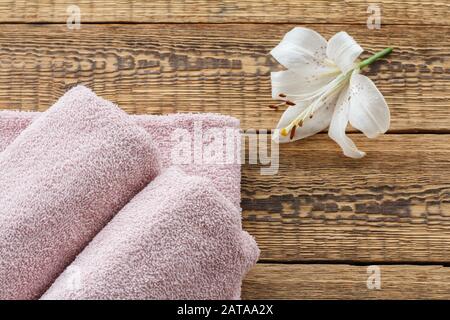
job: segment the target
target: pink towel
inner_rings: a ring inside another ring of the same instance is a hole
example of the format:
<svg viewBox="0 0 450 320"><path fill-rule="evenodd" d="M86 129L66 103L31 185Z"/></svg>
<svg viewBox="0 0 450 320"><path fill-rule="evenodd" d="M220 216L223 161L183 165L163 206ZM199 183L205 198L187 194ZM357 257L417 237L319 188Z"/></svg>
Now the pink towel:
<svg viewBox="0 0 450 320"><path fill-rule="evenodd" d="M158 173L157 153L151 143L152 138L123 112L113 104L98 97L87 88L77 87L67 93L29 126L22 114L19 118L4 117L1 127L3 143L11 143L4 131L16 135L23 130L0 155L0 299L27 299L38 298L73 259L115 214ZM14 123L12 131L7 123Z"/></svg>
<svg viewBox="0 0 450 320"><path fill-rule="evenodd" d="M239 299L242 278L252 265L256 262L259 252L254 239L247 233L242 231L240 211L217 191L212 182L206 179L187 175L177 168L170 168L154 180L125 206L82 252L71 265L55 282L42 298L47 299L232 299Z"/></svg>

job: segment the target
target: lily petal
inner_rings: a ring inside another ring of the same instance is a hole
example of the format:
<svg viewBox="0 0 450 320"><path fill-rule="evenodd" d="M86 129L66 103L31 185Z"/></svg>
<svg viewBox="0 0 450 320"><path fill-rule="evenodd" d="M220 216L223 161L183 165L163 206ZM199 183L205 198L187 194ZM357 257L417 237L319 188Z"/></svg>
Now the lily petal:
<svg viewBox="0 0 450 320"><path fill-rule="evenodd" d="M365 156L365 153L357 149L356 145L354 143L346 134L346 129L348 122L349 113L350 107L350 91L348 85L341 93L337 102L332 118L328 132L330 138L334 140L342 149L344 154L349 157L354 158L360 158Z"/></svg>
<svg viewBox="0 0 450 320"><path fill-rule="evenodd" d="M295 134L291 140L290 136L284 136L280 134L280 130L288 126L295 117L309 105L309 102L289 107L282 116L272 137L273 140L279 143L285 143L305 138L313 135L327 128L330 123L334 108L338 97L338 93L335 93L331 96L328 99L320 105L317 106L317 110L311 119L307 118L301 127L299 127L295 130Z"/></svg>
<svg viewBox="0 0 450 320"><path fill-rule="evenodd" d="M351 125L365 134L369 138L374 138L388 130L390 122L390 112L387 104L383 96L372 81L367 77L361 74L353 73L350 82L350 94L351 98L350 103L349 120Z"/></svg>
<svg viewBox="0 0 450 320"><path fill-rule="evenodd" d="M355 40L349 35L345 32L341 31L329 39L327 47L326 52L327 57L333 61L340 68L343 73L345 73L352 69L354 66L355 61L363 51L363 50Z"/></svg>
<svg viewBox="0 0 450 320"><path fill-rule="evenodd" d="M295 96L313 92L323 87L332 81L335 76L336 75L330 72L325 72L317 75L316 70L310 70L306 67L303 73L297 73L291 70L281 71L271 73L272 99L278 99L280 93L286 94L288 99L292 100L296 100Z"/></svg>
<svg viewBox="0 0 450 320"><path fill-rule="evenodd" d="M311 29L299 27L295 27L285 35L281 42L271 51L271 55L279 62L287 68L301 71L306 63L311 63L323 60L326 56L327 41L320 34Z"/></svg>

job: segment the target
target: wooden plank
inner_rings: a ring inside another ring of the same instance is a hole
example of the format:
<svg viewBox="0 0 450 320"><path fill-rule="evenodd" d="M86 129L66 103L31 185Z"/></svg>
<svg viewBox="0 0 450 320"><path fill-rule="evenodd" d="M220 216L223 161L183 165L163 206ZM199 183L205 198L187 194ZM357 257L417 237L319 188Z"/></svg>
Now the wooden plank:
<svg viewBox="0 0 450 320"><path fill-rule="evenodd" d="M244 165L242 175L242 200L244 228L255 236L261 250L261 259L267 261L344 261L411 262L450 262L450 135L403 135L389 134L371 141L359 134L350 135L357 145L368 154L365 158L357 160L344 157L337 145L323 133L302 141L281 145L280 150L279 170L276 175L261 175L261 165Z"/></svg>
<svg viewBox="0 0 450 320"><path fill-rule="evenodd" d="M232 22L297 23L336 23L365 24L369 14L367 12L369 3L364 0L328 1L306 0L301 1L295 0L249 0L245 1L231 0L201 0L191 1L169 0L144 0L126 1L100 0L79 0L75 2L70 0L42 0L38 1L20 0L3 0L0 5L0 22L66 22L68 15L66 10L69 5L76 4L81 8L82 22L131 22L135 23L162 22L187 22L228 23ZM444 25L449 23L448 14L450 7L449 2L444 0L429 2L425 2L418 0L394 1L390 0L378 0L374 2L380 7L383 24L434 24Z"/></svg>
<svg viewBox="0 0 450 320"><path fill-rule="evenodd" d="M368 289L367 284L368 277L373 274L373 270L365 266L339 265L319 265L315 264L309 265L257 264L249 273L243 283L242 294L242 299L450 299L450 268L438 265L434 266L394 265L379 265L381 290L373 289Z"/></svg>
<svg viewBox="0 0 450 320"><path fill-rule="evenodd" d="M270 96L270 71L280 70L280 66L269 57L269 52L294 25L263 25L259 24L223 25L212 24L202 25L169 25L85 25L79 30L70 30L60 25L2 25L0 32L0 104L1 108L15 108L25 110L44 110L56 100L68 88L77 83L84 83L101 95L117 103L126 111L131 113L218 112L239 117L243 128L273 128L281 114L266 107L273 102ZM450 53L448 49L450 38L450 27L422 27L388 26L379 31L369 31L358 26L332 25L314 25L310 26L328 37L338 31L345 29L359 41L363 47L375 52L389 45L395 46L395 52L389 58L372 66L367 72L385 96L391 108L392 116L391 131L448 131L450 124L449 102L450 98Z"/></svg>

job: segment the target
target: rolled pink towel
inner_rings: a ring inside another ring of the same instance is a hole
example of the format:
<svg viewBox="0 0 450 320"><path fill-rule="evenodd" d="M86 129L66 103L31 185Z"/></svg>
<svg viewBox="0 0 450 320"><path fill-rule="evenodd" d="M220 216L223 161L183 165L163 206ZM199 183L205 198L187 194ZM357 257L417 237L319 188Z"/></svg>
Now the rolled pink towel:
<svg viewBox="0 0 450 320"><path fill-rule="evenodd" d="M182 113L166 115L129 115L130 119L144 129L152 138L153 143L158 150L160 160L162 167L167 168L173 165L177 165L188 174L202 176L212 180L217 189L237 207L240 207L240 181L241 177L240 166L240 143L239 120L230 116L215 114ZM42 112L26 112L5 110L0 112L0 152L10 144L24 129L41 116ZM177 157L188 161L184 164L178 163L172 153L177 149L178 138L183 138L189 143L184 150L188 150L187 157ZM207 148L220 151L225 161L231 157L231 161L208 163L201 155L208 152ZM201 139L199 144L199 135Z"/></svg>
<svg viewBox="0 0 450 320"><path fill-rule="evenodd" d="M81 253L71 265L55 282L41 299L238 299L240 295L241 282L245 274L258 258L259 251L253 238L242 229L240 211L217 191L211 181L203 178L188 176L178 169L170 168L155 179L126 205Z"/></svg>
<svg viewBox="0 0 450 320"><path fill-rule="evenodd" d="M20 119L18 127L21 132L0 155L0 299L32 299L41 296L52 282L114 215L159 172L159 164L149 135L116 106L98 97L87 88L79 86L69 91L48 110L22 131L26 121Z"/></svg>

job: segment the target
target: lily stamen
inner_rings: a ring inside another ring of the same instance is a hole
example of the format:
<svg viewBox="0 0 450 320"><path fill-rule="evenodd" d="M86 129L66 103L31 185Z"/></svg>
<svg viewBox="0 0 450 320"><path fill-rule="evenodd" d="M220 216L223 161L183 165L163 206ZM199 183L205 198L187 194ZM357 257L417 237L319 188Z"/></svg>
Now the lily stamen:
<svg viewBox="0 0 450 320"><path fill-rule="evenodd" d="M295 106L295 103L290 100L287 99L287 95L280 93L279 95L281 102L277 104L271 105L269 105L269 108L276 109L276 110L280 107L285 105L290 106Z"/></svg>
<svg viewBox="0 0 450 320"><path fill-rule="evenodd" d="M297 126L294 125L291 130L290 133L290 139L292 140L295 135L295 133Z"/></svg>
<svg viewBox="0 0 450 320"><path fill-rule="evenodd" d="M311 119L312 118L317 106L320 107L320 102L325 103L329 97L339 89L340 89L345 81L351 74L349 71L345 76L340 78L337 82L335 86L330 86L328 85L324 87L322 91L324 91L320 97L315 100L296 117L286 128L283 135L283 131L280 133L284 136L287 136L287 133L292 130L293 126L302 126L304 122L307 118Z"/></svg>

